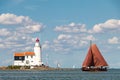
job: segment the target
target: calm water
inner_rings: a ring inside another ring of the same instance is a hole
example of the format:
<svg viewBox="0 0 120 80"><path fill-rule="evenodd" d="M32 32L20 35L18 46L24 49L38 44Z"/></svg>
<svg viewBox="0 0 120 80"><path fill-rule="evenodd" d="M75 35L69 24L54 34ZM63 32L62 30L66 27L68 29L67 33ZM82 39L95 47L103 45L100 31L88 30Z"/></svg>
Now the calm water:
<svg viewBox="0 0 120 80"><path fill-rule="evenodd" d="M48 71L14 71L16 70L12 71L14 70L9 71L11 70L5 70L7 71L0 70L0 80L120 80L120 69L113 69L109 70L106 72L82 72L82 71L78 69L79 70L64 70Z"/></svg>

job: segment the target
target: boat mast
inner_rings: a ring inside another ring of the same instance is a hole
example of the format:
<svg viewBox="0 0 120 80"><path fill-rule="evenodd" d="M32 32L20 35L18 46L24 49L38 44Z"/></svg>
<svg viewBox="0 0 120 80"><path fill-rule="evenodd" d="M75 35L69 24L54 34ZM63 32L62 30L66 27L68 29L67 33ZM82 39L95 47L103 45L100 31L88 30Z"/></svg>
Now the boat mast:
<svg viewBox="0 0 120 80"><path fill-rule="evenodd" d="M90 50L92 54L92 40L90 40ZM92 68L90 67L94 66L94 63L91 63L91 66L88 67ZM92 61L94 61L93 57L93 53L92 56Z"/></svg>
<svg viewBox="0 0 120 80"><path fill-rule="evenodd" d="M90 40L90 48L92 44L92 40Z"/></svg>

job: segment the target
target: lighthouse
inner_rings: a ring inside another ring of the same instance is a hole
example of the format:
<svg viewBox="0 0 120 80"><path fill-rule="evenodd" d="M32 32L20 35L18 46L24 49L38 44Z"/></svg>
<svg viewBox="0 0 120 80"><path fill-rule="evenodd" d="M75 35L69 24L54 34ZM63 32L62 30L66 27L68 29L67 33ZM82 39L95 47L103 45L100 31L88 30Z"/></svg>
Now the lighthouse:
<svg viewBox="0 0 120 80"><path fill-rule="evenodd" d="M39 66L43 64L42 61L41 48L40 41L37 37L34 48L35 58L35 65Z"/></svg>
<svg viewBox="0 0 120 80"><path fill-rule="evenodd" d="M15 52L14 55L14 65L19 66L29 66L34 67L35 66L39 66L43 65L42 59L41 50L40 40L37 38L35 42L34 51L35 52L28 52L30 51L22 52Z"/></svg>

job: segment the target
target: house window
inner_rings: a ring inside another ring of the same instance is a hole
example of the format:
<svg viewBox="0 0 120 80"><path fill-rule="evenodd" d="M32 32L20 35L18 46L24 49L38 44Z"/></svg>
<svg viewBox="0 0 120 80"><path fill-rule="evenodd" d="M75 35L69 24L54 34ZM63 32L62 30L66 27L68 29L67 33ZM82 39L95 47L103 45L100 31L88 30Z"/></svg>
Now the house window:
<svg viewBox="0 0 120 80"><path fill-rule="evenodd" d="M22 57L19 57L19 60L22 60Z"/></svg>
<svg viewBox="0 0 120 80"><path fill-rule="evenodd" d="M14 60L25 60L25 57L23 56L14 56Z"/></svg>
<svg viewBox="0 0 120 80"><path fill-rule="evenodd" d="M28 56L27 57L28 59Z"/></svg>
<svg viewBox="0 0 120 80"><path fill-rule="evenodd" d="M33 56L30 57L33 58Z"/></svg>

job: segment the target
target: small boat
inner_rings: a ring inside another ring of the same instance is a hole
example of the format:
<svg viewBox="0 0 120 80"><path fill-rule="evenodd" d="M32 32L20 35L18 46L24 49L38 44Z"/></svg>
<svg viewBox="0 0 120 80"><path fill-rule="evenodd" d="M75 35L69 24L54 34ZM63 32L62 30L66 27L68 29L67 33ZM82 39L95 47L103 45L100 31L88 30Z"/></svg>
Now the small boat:
<svg viewBox="0 0 120 80"><path fill-rule="evenodd" d="M99 50L96 45L97 44L91 44L86 57L82 65L82 69L81 67L82 71L107 71L108 64L107 63L104 58L101 54Z"/></svg>

